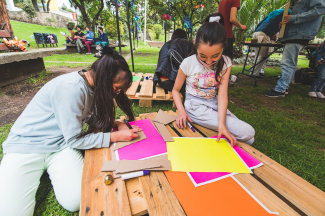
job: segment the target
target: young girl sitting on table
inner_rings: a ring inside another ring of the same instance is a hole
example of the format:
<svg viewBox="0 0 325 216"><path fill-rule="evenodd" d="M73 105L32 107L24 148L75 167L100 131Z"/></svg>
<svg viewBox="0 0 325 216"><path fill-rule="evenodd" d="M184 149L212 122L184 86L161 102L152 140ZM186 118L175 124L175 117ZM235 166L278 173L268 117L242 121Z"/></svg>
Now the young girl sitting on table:
<svg viewBox="0 0 325 216"><path fill-rule="evenodd" d="M122 141L129 141L138 136L139 128L130 129L124 124L115 120L115 110L114 99L119 107L128 115L131 122L134 118L130 101L124 93L132 83L132 75L128 65L124 58L106 46L103 51L103 56L93 63L89 71L78 71L59 76L45 84L34 97L12 127L7 139L3 144L4 156L0 165L0 215L27 216L33 215L35 204L35 196L40 183L40 179L43 173L47 171L51 180L57 200L66 210L74 212L79 210L81 197L81 185L84 159L79 149L108 148L111 142ZM83 133L81 128L86 121L93 129ZM113 127L117 127L118 131L110 132ZM96 134L92 131L101 131Z"/></svg>
<svg viewBox="0 0 325 216"><path fill-rule="evenodd" d="M181 64L172 93L179 113L175 124L180 128L186 127L186 121L192 122L218 132L218 141L221 135L225 136L229 139L231 146L235 145L237 139L245 142L251 145L254 141L255 132L252 126L240 120L227 109L228 103L228 84L232 63L229 57L222 55L224 49L227 45L227 36L226 31L223 25L218 22L223 19L221 14L218 16L210 16L209 22L205 22L200 28L197 33L195 41L195 55L185 58ZM183 106L179 92L186 79L186 98Z"/></svg>

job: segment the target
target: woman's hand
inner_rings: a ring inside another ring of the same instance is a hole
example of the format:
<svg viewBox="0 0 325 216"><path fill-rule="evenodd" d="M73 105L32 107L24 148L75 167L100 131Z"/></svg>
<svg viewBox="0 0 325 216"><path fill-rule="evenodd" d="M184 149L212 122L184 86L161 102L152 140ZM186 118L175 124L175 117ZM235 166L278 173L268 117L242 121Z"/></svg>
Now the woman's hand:
<svg viewBox="0 0 325 216"><path fill-rule="evenodd" d="M187 123L186 122L187 120L191 122L193 122L185 111L184 112L180 112L176 120L176 124L178 128L186 128Z"/></svg>
<svg viewBox="0 0 325 216"><path fill-rule="evenodd" d="M218 130L218 136L217 141L219 141L221 136L222 135L226 136L230 142L231 146L232 147L236 145L236 139L229 131L226 126L227 125L219 125Z"/></svg>
<svg viewBox="0 0 325 216"><path fill-rule="evenodd" d="M320 65L324 63L324 60L320 60L316 61L317 64Z"/></svg>
<svg viewBox="0 0 325 216"><path fill-rule="evenodd" d="M126 129L114 132L111 133L111 142L124 141L130 141L136 138L140 136L136 133L142 130L138 129L140 128L135 128L133 129Z"/></svg>

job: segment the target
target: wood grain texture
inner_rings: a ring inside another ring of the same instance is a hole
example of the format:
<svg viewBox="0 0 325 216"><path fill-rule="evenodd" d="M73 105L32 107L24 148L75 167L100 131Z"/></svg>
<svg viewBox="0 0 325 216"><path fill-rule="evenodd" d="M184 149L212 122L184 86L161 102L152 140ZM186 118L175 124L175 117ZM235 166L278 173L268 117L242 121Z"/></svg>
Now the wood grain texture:
<svg viewBox="0 0 325 216"><path fill-rule="evenodd" d="M82 216L94 215L117 216L131 216L131 211L129 202L124 182L120 179L115 179L111 185L104 185L104 179L107 174L113 174L110 172L101 172L100 170L102 165L105 160L111 160L110 149L108 148L101 149L96 149L86 150L85 154L83 175L82 182L81 203L79 215Z"/></svg>
<svg viewBox="0 0 325 216"><path fill-rule="evenodd" d="M271 211L274 212L278 212L280 216L288 215L293 216L298 216L300 215L269 190L252 176L249 174L238 174L232 177L236 178L247 190L248 190L262 203Z"/></svg>
<svg viewBox="0 0 325 216"><path fill-rule="evenodd" d="M260 178L283 196L302 211L308 215L325 215L325 193L305 180L300 177L281 165L257 150L250 146L241 142L237 144L247 152L265 164L263 166L254 170L254 174L255 174Z"/></svg>
<svg viewBox="0 0 325 216"><path fill-rule="evenodd" d="M0 30L0 38L8 38L6 39L11 38L10 33L6 30Z"/></svg>
<svg viewBox="0 0 325 216"><path fill-rule="evenodd" d="M139 181L141 186L142 186L142 190L146 198L148 207L148 211L150 216L184 216L186 215L180 204L169 183L164 173L162 172L150 172L150 175L146 176L139 177Z"/></svg>
<svg viewBox="0 0 325 216"><path fill-rule="evenodd" d="M142 189L139 182L139 178L133 178L125 181L126 188L129 200L130 200L130 204L132 216L138 216L143 215L148 213L146 200L145 199Z"/></svg>
<svg viewBox="0 0 325 216"><path fill-rule="evenodd" d="M156 86L156 98L166 98L165 90L157 85Z"/></svg>
<svg viewBox="0 0 325 216"><path fill-rule="evenodd" d="M153 81L151 80L144 80L140 90L139 96L144 97L152 97L153 95Z"/></svg>
<svg viewBox="0 0 325 216"><path fill-rule="evenodd" d="M133 81L130 88L126 91L126 95L129 96L135 96L135 95L140 84L140 80L136 81Z"/></svg>

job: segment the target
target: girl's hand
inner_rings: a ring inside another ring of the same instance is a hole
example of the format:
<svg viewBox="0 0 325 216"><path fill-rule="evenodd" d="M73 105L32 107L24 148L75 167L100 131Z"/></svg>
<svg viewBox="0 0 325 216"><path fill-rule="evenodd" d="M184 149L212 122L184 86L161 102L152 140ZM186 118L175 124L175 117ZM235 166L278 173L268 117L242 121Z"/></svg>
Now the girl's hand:
<svg viewBox="0 0 325 216"><path fill-rule="evenodd" d="M122 123L118 124L118 127L117 128L119 131L124 130L129 130L129 129L126 124ZM142 129L137 126L133 125L132 124L132 128L135 129L139 129L139 131L142 131Z"/></svg>
<svg viewBox="0 0 325 216"><path fill-rule="evenodd" d="M220 139L221 135L223 135L227 137L230 142L231 146L232 147L236 145L236 139L229 131L226 126L227 125L219 125L218 130L218 134L217 143Z"/></svg>
<svg viewBox="0 0 325 216"><path fill-rule="evenodd" d="M133 129L126 129L114 132L111 133L111 142L124 141L130 141L140 136L136 133L140 131L140 129L139 128L135 128Z"/></svg>
<svg viewBox="0 0 325 216"><path fill-rule="evenodd" d="M318 60L316 63L319 65L323 64L324 62L324 60Z"/></svg>
<svg viewBox="0 0 325 216"><path fill-rule="evenodd" d="M187 119L188 121L193 122L190 118L186 112L180 112L176 120L176 124L178 128L186 128L187 122L186 124Z"/></svg>

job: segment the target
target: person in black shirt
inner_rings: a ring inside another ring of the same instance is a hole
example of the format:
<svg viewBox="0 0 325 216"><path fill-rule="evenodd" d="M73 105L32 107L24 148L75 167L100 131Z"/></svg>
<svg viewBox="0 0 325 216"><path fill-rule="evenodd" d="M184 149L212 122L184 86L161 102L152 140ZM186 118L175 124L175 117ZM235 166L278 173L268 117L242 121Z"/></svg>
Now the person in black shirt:
<svg viewBox="0 0 325 216"><path fill-rule="evenodd" d="M77 50L80 55L82 51L85 50L85 46L84 48L82 41L80 40L85 38L85 35L82 31L81 33L81 28L82 27L78 26L76 27L77 31L74 35L74 38L71 39L76 40Z"/></svg>

